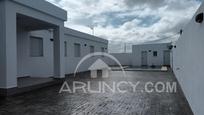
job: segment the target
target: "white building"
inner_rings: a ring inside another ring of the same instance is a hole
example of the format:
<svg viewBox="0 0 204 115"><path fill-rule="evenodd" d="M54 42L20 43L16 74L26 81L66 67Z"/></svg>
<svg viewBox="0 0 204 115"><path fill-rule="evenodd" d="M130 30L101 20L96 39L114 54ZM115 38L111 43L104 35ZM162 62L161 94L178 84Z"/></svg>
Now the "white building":
<svg viewBox="0 0 204 115"><path fill-rule="evenodd" d="M75 70L78 63L83 57L90 53L99 52L107 52L108 50L108 41L104 39L99 38L88 34L83 33L70 29L66 28L65 31L65 44L67 44L67 51L64 51L68 54L66 55L65 56L65 74L72 74ZM87 71L90 66L98 59L96 58L103 58L100 56L94 56L84 62L83 62L78 71L78 72L82 72Z"/></svg>
<svg viewBox="0 0 204 115"><path fill-rule="evenodd" d="M17 67L18 72L17 77L30 76L45 77L54 76L53 69L54 69L53 58L53 46L54 40L52 34L52 32L48 30L42 30L40 31L33 31L28 33L26 32L21 32L18 37L17 40L17 49L18 47L17 54L18 54ZM103 48L107 50L107 44L108 44L107 40L102 39L100 38L76 31L71 29L65 28L64 35L64 43L62 44L64 48L64 52L63 54L64 58L64 62L65 68L64 67L65 74L71 74L74 72L77 65L81 58L90 53L97 52L101 52ZM89 60L77 71L80 72L87 71L88 66L95 60ZM39 47L39 42L41 42L40 46Z"/></svg>
<svg viewBox="0 0 204 115"><path fill-rule="evenodd" d="M173 69L176 76L188 101L195 115L203 115L204 111L203 106L204 108L204 98L203 100L204 94L204 89L203 91L204 85L204 24L203 20L204 4L202 4L188 25L183 29L183 33L179 39L176 43L176 48L174 48L173 53L174 60L173 61Z"/></svg>
<svg viewBox="0 0 204 115"><path fill-rule="evenodd" d="M144 66L150 67L151 66L164 66L162 65L170 66L171 64L172 57L171 52L171 43L154 43L150 44L145 44L133 45L132 48L132 53L113 53L112 55L116 57L120 62L122 65L126 65L139 67ZM112 63L112 65L115 65L115 63Z"/></svg>
<svg viewBox="0 0 204 115"><path fill-rule="evenodd" d="M84 56L92 52L107 51L108 41L100 38L83 33L70 29L64 27L64 23L67 19L67 12L45 1L41 0L1 0L0 3L0 77L0 94L3 93L6 95L11 93L18 89L18 78L26 76L47 78L52 76L55 78L64 78L66 74L70 74L73 73L79 60ZM85 64L77 71L80 72L87 71L90 64ZM86 62L91 64L93 60Z"/></svg>
<svg viewBox="0 0 204 115"><path fill-rule="evenodd" d="M133 57L132 62L133 66L160 66L164 65L168 66L170 65L171 51L170 49L171 43L158 43L156 44L148 44L134 45L132 49L132 53Z"/></svg>

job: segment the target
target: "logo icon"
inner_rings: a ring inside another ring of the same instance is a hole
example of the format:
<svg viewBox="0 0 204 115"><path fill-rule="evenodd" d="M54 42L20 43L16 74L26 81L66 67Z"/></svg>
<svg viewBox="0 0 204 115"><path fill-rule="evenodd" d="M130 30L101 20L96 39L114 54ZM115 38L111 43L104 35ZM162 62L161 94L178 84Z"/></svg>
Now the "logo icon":
<svg viewBox="0 0 204 115"><path fill-rule="evenodd" d="M100 77L98 75L98 71L102 71L102 78L108 78L110 73L111 69L105 62L100 59L97 59L88 69L91 73L91 78L95 78Z"/></svg>
<svg viewBox="0 0 204 115"><path fill-rule="evenodd" d="M94 52L96 53L92 53L87 55L80 60L76 67L74 74L74 76L76 76L78 69L81 65L84 62L89 59L93 57L97 58L98 57L98 59L91 65L90 66L88 69L90 72L90 74L91 78L95 78L99 77L99 71L101 71L102 77L102 78L106 78L110 77L110 72L112 71L108 64L103 61L104 60L114 61L119 67L121 70L124 77L126 77L126 74L124 69L120 62L113 56L107 53L103 52ZM103 57L103 59L100 59L98 56Z"/></svg>

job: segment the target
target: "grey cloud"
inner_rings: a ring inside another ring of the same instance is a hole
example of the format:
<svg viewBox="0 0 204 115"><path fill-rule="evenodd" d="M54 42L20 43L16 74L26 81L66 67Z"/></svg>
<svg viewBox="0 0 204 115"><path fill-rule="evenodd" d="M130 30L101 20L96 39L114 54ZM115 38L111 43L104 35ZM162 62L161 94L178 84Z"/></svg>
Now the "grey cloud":
<svg viewBox="0 0 204 115"><path fill-rule="evenodd" d="M54 0L49 1L55 2L59 2L60 5L66 7L71 17L68 25L80 25L78 26L73 26L73 30L74 29L85 32L90 33L90 29L86 27L93 24L97 24L95 27L95 34L103 38L110 40L110 52L116 52L116 51L120 52L124 51L124 42L136 44L143 42L148 42L152 41L156 42L161 41L157 39L161 39L162 41L166 41L169 39L162 39L172 35L177 32L182 28L184 28L185 24L189 21L196 10L200 3L196 0L79 0L75 1L67 0ZM116 4L116 3L120 5L120 7L115 7L111 4ZM118 42L112 42L116 40Z"/></svg>
<svg viewBox="0 0 204 115"><path fill-rule="evenodd" d="M184 10L190 8L188 7L192 7L192 5L197 4L195 3L200 1L190 0L169 0L169 2L168 0L166 4L168 5L168 10L174 11L177 10Z"/></svg>
<svg viewBox="0 0 204 115"><path fill-rule="evenodd" d="M86 5L90 5L98 3L100 0L82 0L82 2Z"/></svg>
<svg viewBox="0 0 204 115"><path fill-rule="evenodd" d="M144 5L147 5L153 8L156 8L164 5L166 2L165 0L124 0L124 2L127 6L132 8L132 7Z"/></svg>
<svg viewBox="0 0 204 115"><path fill-rule="evenodd" d="M92 17L89 17L85 14L80 14L85 16L81 16L84 18L79 17L74 19L73 22L76 24L87 26L92 24L93 22L93 21Z"/></svg>

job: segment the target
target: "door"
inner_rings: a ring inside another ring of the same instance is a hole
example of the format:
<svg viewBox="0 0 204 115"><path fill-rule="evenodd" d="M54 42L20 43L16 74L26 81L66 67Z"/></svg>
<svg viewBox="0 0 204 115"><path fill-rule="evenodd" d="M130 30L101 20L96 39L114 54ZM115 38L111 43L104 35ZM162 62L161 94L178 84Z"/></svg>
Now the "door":
<svg viewBox="0 0 204 115"><path fill-rule="evenodd" d="M143 66L147 66L148 65L147 62L147 51L142 51L141 54L141 65Z"/></svg>
<svg viewBox="0 0 204 115"><path fill-rule="evenodd" d="M170 51L164 51L164 64L162 65L170 66Z"/></svg>

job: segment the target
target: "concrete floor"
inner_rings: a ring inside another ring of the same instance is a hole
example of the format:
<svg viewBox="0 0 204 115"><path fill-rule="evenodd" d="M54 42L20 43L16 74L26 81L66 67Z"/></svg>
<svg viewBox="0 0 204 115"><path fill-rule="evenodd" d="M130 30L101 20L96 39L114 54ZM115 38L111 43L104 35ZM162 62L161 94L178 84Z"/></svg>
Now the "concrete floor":
<svg viewBox="0 0 204 115"><path fill-rule="evenodd" d="M0 115L193 115L193 114L180 89L178 87L177 93L157 93L155 92L151 93L141 92L144 86L143 86L147 81L155 82L159 81L166 82L166 81L171 82L175 81L174 75L170 72L153 72L131 71L126 71L126 77L122 76L121 72L116 71L111 73L111 77L106 79L99 78L93 79L88 78L89 74L81 74L76 78L71 77L67 78L68 83L71 84L75 81L81 81L86 82L91 80L94 85L92 86L97 86L97 81L103 81L109 83L114 82L124 81L128 81L135 82L140 81L142 85L137 88L137 92L135 93L130 90L130 87L125 86L121 87L128 90L128 93L113 93L109 92L97 94L89 93L82 93L80 90L76 93L64 93L60 94L58 93L61 85L54 86L45 88L16 96L6 98L0 100Z"/></svg>

